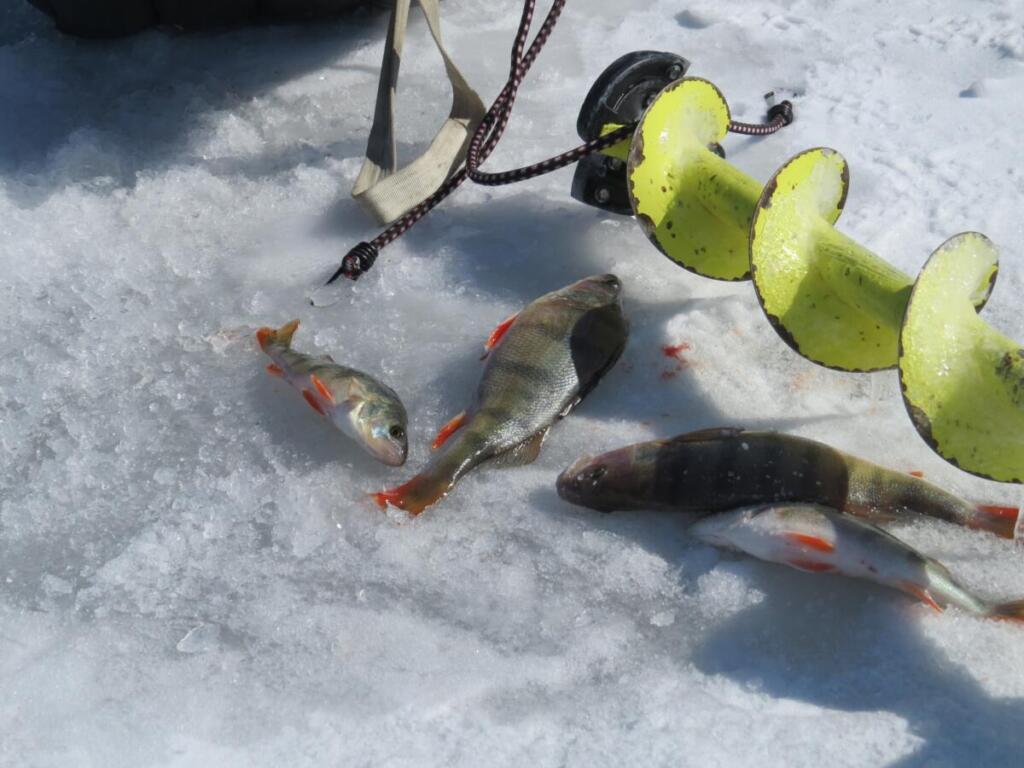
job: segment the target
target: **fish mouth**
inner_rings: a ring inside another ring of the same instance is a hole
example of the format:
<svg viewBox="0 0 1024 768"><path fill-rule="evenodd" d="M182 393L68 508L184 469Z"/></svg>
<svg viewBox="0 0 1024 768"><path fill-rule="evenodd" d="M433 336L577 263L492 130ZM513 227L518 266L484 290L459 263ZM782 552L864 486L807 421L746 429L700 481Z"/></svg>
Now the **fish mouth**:
<svg viewBox="0 0 1024 768"><path fill-rule="evenodd" d="M687 527L687 532L689 536L703 543L715 546L721 546L726 544L719 534L718 527L712 516L711 522L708 518L699 519Z"/></svg>
<svg viewBox="0 0 1024 768"><path fill-rule="evenodd" d="M603 303L610 303L620 297L623 284L617 275L610 273L604 273L583 278L572 285L562 290L580 292L591 297L591 302L595 297Z"/></svg>
<svg viewBox="0 0 1024 768"><path fill-rule="evenodd" d="M563 480L567 480L578 475L589 463L593 461L594 456L590 454L584 454L574 462L559 475L557 483L561 484Z"/></svg>
<svg viewBox="0 0 1024 768"><path fill-rule="evenodd" d="M586 279L586 282L600 287L608 291L614 296L618 296L622 289L622 283L619 277L612 273L599 274Z"/></svg>
<svg viewBox="0 0 1024 768"><path fill-rule="evenodd" d="M397 445L390 443L377 444L365 443L365 447L368 453L383 464L394 467L402 466L406 462L408 451L407 445Z"/></svg>
<svg viewBox="0 0 1024 768"><path fill-rule="evenodd" d="M582 459L562 472L556 479L556 490L559 496L564 500L574 504L580 504L579 484L577 477L576 469Z"/></svg>
<svg viewBox="0 0 1024 768"><path fill-rule="evenodd" d="M594 457L590 455L584 455L578 459L558 476L556 483L556 491L561 498L570 503L603 512L614 512L615 506L603 500L604 494L594 489L596 485L593 473L596 468L591 466L594 461Z"/></svg>

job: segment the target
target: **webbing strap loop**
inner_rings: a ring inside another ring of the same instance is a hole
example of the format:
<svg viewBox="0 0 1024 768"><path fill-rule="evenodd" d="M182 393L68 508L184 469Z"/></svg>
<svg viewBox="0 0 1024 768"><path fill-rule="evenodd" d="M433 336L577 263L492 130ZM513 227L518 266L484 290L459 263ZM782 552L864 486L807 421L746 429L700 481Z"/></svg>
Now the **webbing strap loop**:
<svg viewBox="0 0 1024 768"><path fill-rule="evenodd" d="M363 164L352 190L352 195L380 224L389 223L397 219L436 190L463 162L470 138L485 113L484 105L448 54L441 37L439 0L417 0L443 61L452 92L451 110L430 145L421 155L401 169L397 169L397 156L394 129L394 101L411 0L395 0L384 50L373 121Z"/></svg>

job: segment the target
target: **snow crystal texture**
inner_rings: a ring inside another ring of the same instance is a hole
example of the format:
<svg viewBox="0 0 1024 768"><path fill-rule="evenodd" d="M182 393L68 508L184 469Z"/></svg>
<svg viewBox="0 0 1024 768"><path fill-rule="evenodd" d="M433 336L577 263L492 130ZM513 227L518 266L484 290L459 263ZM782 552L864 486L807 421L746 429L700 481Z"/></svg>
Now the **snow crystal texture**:
<svg viewBox="0 0 1024 768"><path fill-rule="evenodd" d="M273 26L189 35L162 30L103 45L64 38L24 1L0 9L0 651L0 763L4 766L812 766L1019 765L1024 747L1024 628L929 609L881 588L722 555L687 538L684 518L643 513L602 515L566 505L554 493L554 476L580 454L713 425L776 428L819 439L988 503L1020 504L1020 489L974 479L939 460L917 436L903 410L895 374L848 375L816 367L792 353L766 323L749 284L719 284L682 271L658 253L630 219L603 215L568 198L571 169L508 188L465 187L381 256L376 268L328 309L311 309L304 298L350 245L377 231L348 196L368 130L387 17L369 12L317 26ZM758 0L750 3L572 0L522 93L505 140L488 166L500 170L574 146L576 107L595 76L616 56L634 49L676 50L724 91L738 120L759 120L768 89L793 98L798 121L774 138L728 138L729 160L762 181L798 150L827 144L849 159L853 182L841 229L912 274L948 235L975 228L1002 247L1002 273L985 316L1010 336L1022 338L1024 172L1018 126L1024 122L1024 9L1019 2ZM535 465L474 473L442 504L415 520L379 512L365 494L406 478L425 461L432 431L465 406L478 378L480 347L495 324L539 294L602 270L620 274L634 331L623 359L576 413L557 426ZM392 383L410 409L411 461L400 471L378 465L320 419L283 383L265 375L253 330L301 317L297 348L327 353ZM901 526L899 533L988 596L1024 595L1021 546L933 521ZM502 85L520 0L446 0L446 41L486 99ZM422 18L413 13L398 106L400 151L407 159L426 146L449 98ZM665 357L662 346L686 344L682 361Z"/></svg>

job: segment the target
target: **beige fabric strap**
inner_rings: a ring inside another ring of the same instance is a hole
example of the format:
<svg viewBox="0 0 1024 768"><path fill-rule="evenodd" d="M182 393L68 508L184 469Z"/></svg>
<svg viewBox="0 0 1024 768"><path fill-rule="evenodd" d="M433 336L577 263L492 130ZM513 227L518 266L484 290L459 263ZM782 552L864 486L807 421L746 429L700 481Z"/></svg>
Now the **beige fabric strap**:
<svg viewBox="0 0 1024 768"><path fill-rule="evenodd" d="M411 0L395 0L382 64L374 116L363 165L352 189L352 195L382 224L395 220L435 191L462 162L472 134L485 112L484 104L467 82L448 54L442 42L440 26L439 0L417 0L425 17L432 36L443 60L453 97L450 113L428 148L418 157L400 170L396 170L397 163L394 130L394 101L400 61L411 4Z"/></svg>

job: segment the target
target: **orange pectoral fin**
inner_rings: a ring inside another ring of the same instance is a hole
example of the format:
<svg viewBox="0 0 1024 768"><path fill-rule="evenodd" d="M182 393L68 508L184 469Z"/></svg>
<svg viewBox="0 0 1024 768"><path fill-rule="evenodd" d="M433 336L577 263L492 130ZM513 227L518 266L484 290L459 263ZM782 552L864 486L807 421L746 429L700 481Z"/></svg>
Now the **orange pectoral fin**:
<svg viewBox="0 0 1024 768"><path fill-rule="evenodd" d="M432 449L437 449L443 445L453 433L463 426L466 420L466 412L463 411L447 422L439 431L432 444Z"/></svg>
<svg viewBox="0 0 1024 768"><path fill-rule="evenodd" d="M811 560L799 559L790 559L785 562L791 566L800 570L811 572L828 572L836 569L830 564Z"/></svg>
<svg viewBox="0 0 1024 768"><path fill-rule="evenodd" d="M920 470L912 470L907 473L911 476L918 478L924 478L924 472Z"/></svg>
<svg viewBox="0 0 1024 768"><path fill-rule="evenodd" d="M313 374L311 374L310 378L313 385L322 398L333 405L335 401L333 394L320 378Z"/></svg>
<svg viewBox="0 0 1024 768"><path fill-rule="evenodd" d="M785 533L784 538L791 542L804 546L817 551L828 553L834 552L835 546L830 542L820 537L806 534L794 533Z"/></svg>
<svg viewBox="0 0 1024 768"><path fill-rule="evenodd" d="M490 335L485 344L485 350L484 357L486 357L487 353L499 342L517 318L518 314L517 312L499 323Z"/></svg>
<svg viewBox="0 0 1024 768"><path fill-rule="evenodd" d="M270 374L279 377L284 377L285 373L281 367L275 364L271 363L266 366L266 371Z"/></svg>
<svg viewBox="0 0 1024 768"><path fill-rule="evenodd" d="M311 390L306 389L302 391L303 396L309 405L321 415L326 417L326 413L323 406Z"/></svg>
<svg viewBox="0 0 1024 768"><path fill-rule="evenodd" d="M942 613L943 609L934 599L927 590L912 582L905 581L900 584L903 590L916 597L927 605L933 608L937 612Z"/></svg>

